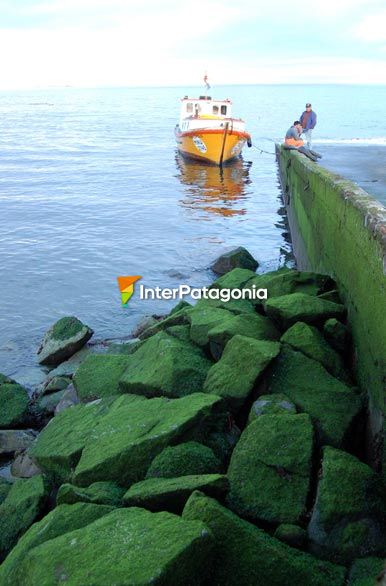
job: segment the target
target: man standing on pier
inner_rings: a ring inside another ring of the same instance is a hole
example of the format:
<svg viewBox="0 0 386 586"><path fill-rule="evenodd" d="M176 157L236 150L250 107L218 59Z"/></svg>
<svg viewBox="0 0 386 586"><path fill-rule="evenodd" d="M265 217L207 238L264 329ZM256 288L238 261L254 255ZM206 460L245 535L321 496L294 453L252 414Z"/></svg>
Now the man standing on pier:
<svg viewBox="0 0 386 586"><path fill-rule="evenodd" d="M311 103L306 103L306 110L301 114L300 121L303 129L303 133L305 137L307 146L310 150L312 147L312 131L316 125L317 119L317 115L312 109Z"/></svg>

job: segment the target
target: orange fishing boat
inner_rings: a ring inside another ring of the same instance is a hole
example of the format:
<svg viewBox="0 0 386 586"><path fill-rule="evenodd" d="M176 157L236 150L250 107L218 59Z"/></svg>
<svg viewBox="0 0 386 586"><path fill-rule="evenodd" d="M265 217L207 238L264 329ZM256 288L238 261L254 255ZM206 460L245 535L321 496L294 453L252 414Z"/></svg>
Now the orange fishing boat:
<svg viewBox="0 0 386 586"><path fill-rule="evenodd" d="M223 100L215 100L208 96L201 96L197 98L190 98L186 95L181 101L181 111L179 123L175 126L175 133L178 149L182 155L220 166L238 157L246 143L251 146L251 136L245 129L245 123L242 119L232 117L232 103L229 99Z"/></svg>

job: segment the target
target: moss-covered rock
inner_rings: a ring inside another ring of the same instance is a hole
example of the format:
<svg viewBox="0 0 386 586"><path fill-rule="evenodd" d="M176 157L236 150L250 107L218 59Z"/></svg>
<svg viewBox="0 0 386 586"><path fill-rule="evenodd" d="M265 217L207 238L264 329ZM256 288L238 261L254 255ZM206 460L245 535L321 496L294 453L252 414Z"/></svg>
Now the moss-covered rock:
<svg viewBox="0 0 386 586"><path fill-rule="evenodd" d="M210 288L217 289L240 289L253 278L256 277L256 273L248 269L242 268L235 268L228 272L213 282Z"/></svg>
<svg viewBox="0 0 386 586"><path fill-rule="evenodd" d="M5 479L0 477L0 504L3 503L7 496L12 486L12 484Z"/></svg>
<svg viewBox="0 0 386 586"><path fill-rule="evenodd" d="M342 359L338 353L328 344L323 336L318 329L303 322L298 322L289 328L281 338L281 341L290 345L293 349L301 351L307 356L321 363L327 371L334 376L343 380L349 380L349 376L344 367Z"/></svg>
<svg viewBox="0 0 386 586"><path fill-rule="evenodd" d="M124 496L124 503L128 506L136 506L145 508L152 511L158 511L165 510L179 514L181 513L189 497L195 490L199 490L210 496L221 499L229 491L229 483L226 476L217 474L208 474L206 475L193 475L183 476L176 478L149 478L131 486Z"/></svg>
<svg viewBox="0 0 386 586"><path fill-rule="evenodd" d="M120 390L124 392L133 393L149 397L162 396L173 398L180 397L193 393L201 391L211 363L199 348L181 341L163 332L159 332L146 341L133 355L127 357L127 368L120 381L119 386Z"/></svg>
<svg viewBox="0 0 386 586"><path fill-rule="evenodd" d="M294 403L299 410L308 413L316 426L321 444L328 444L337 447L341 446L362 406L360 399L356 394L353 388L349 387L331 375L322 367L320 363L307 357L303 353L293 350L288 347L283 347L279 355L273 363L266 381L267 393L285 393Z"/></svg>
<svg viewBox="0 0 386 586"><path fill-rule="evenodd" d="M344 586L345 568L321 561L310 555L289 547L285 544L270 536L259 528L241 519L227 509L223 507L215 500L195 491L188 501L183 512L183 518L189 520L200 520L206 524L212 532L215 540L214 560L211 568L212 572L208 583L218 586L248 586L257 585L282 586L286 585L323 586Z"/></svg>
<svg viewBox="0 0 386 586"><path fill-rule="evenodd" d="M173 478L188 475L217 474L221 472L222 464L210 448L197 442L186 442L178 445L165 448L152 462L147 472L146 478L160 477L167 478Z"/></svg>
<svg viewBox="0 0 386 586"><path fill-rule="evenodd" d="M171 312L168 316L163 319L158 321L153 325L145 329L139 336L140 340L145 340L150 337L162 331L171 326L188 324L188 316L191 310L191 307L185 307L177 311Z"/></svg>
<svg viewBox="0 0 386 586"><path fill-rule="evenodd" d="M192 341L199 346L204 347L209 344L209 338L208 334L211 329L227 320L232 314L224 309L206 307L201 309L194 309L189 315L189 320L191 325L190 332L190 336Z"/></svg>
<svg viewBox="0 0 386 586"><path fill-rule="evenodd" d="M344 306L327 301L315 296L304 294L306 293L292 293L292 294L268 299L265 304L265 309L267 314L281 329L285 330L299 321L314 325L321 324L326 320L330 318L344 318L346 311Z"/></svg>
<svg viewBox="0 0 386 586"><path fill-rule="evenodd" d="M172 326L165 329L165 332L169 335L174 337L181 341L186 343L189 344L191 343L190 334L190 325L175 325L177 326Z"/></svg>
<svg viewBox="0 0 386 586"><path fill-rule="evenodd" d="M88 525L99 518L113 511L113 507L82 503L78 503L73 505L66 504L58 506L45 516L41 521L34 523L20 539L0 567L0 583L4 586L15 586L17 580L16 575L20 564L30 550L42 544L59 536ZM40 583L45 585L46 581Z"/></svg>
<svg viewBox="0 0 386 586"><path fill-rule="evenodd" d="M285 415L296 414L296 406L290 401L286 395L282 394L274 394L270 395L261 395L252 405L248 420L248 424L262 415Z"/></svg>
<svg viewBox="0 0 386 586"><path fill-rule="evenodd" d="M0 385L0 428L12 428L21 426L25 424L27 419L29 402L29 397L25 388L18 384L10 383L5 383Z"/></svg>
<svg viewBox="0 0 386 586"><path fill-rule="evenodd" d="M4 558L16 543L20 537L32 524L43 510L48 494L48 486L43 477L39 475L26 480L22 479L15 482L12 486L3 502L0 506L0 560Z"/></svg>
<svg viewBox="0 0 386 586"><path fill-rule="evenodd" d="M337 351L341 353L345 353L348 349L350 344L350 335L347 327L335 318L329 318L325 323L323 329L323 333L326 339L331 346Z"/></svg>
<svg viewBox="0 0 386 586"><path fill-rule="evenodd" d="M52 539L30 550L21 562L15 573L13 586L30 586L40 584L52 586L60 582L85 586L105 586L109 584L118 584L122 586L162 585L175 586L186 584L197 586L201 584L211 560L213 538L203 523L184 520L169 513L151 513L142 509L132 508L116 510L83 527Z"/></svg>
<svg viewBox="0 0 386 586"><path fill-rule="evenodd" d="M66 504L72 504L81 502L104 505L109 505L115 507L120 506L122 502L122 498L125 493L125 489L113 482L105 481L101 481L91 484L89 487L81 488L68 483L61 485L57 494L56 501L57 505Z"/></svg>
<svg viewBox="0 0 386 586"><path fill-rule="evenodd" d="M0 458L28 448L32 444L36 438L37 432L31 429L25 429L21 430L0 430Z"/></svg>
<svg viewBox="0 0 386 586"><path fill-rule="evenodd" d="M55 392L53 392L47 395L43 395L42 397L38 399L37 404L38 409L43 413L53 415L56 408L62 400L66 393L66 389Z"/></svg>
<svg viewBox="0 0 386 586"><path fill-rule="evenodd" d="M229 299L229 301L224 301L219 298L211 299L213 298L200 298L194 307L196 311L197 310L212 308L222 309L226 310L235 315L246 314L255 314L256 310L255 306L250 299Z"/></svg>
<svg viewBox="0 0 386 586"><path fill-rule="evenodd" d="M235 335L227 344L220 360L210 368L204 384L204 392L215 394L224 398L233 410L240 408L247 399L254 387L256 380L270 363L278 354L280 350L280 343L258 340L245 336Z"/></svg>
<svg viewBox="0 0 386 586"><path fill-rule="evenodd" d="M297 523L305 513L310 480L312 451L313 447L313 428L309 416L305 414L298 415L262 415L250 424L243 432L232 454L228 472L230 490L227 500L229 507L242 517L256 521L260 520L275 523Z"/></svg>
<svg viewBox="0 0 386 586"><path fill-rule="evenodd" d="M132 483L143 479L152 460L169 444L191 439L200 439L221 408L221 400L217 397L200 393L196 393L188 397L171 401L165 398L147 399L133 395L123 395L112 401L102 400L84 405L78 405L61 413L52 420L41 433L31 451L32 456L43 470L60 482L68 482L73 475L73 482L79 486L88 486L97 481L110 480L127 487Z"/></svg>
<svg viewBox="0 0 386 586"><path fill-rule="evenodd" d="M360 559L355 560L350 570L348 584L348 586L373 586L376 584L382 585L382 582L376 580L385 568L385 560L380 558L372 557Z"/></svg>
<svg viewBox="0 0 386 586"><path fill-rule="evenodd" d="M90 354L76 371L73 380L74 385L77 391L80 400L85 402L97 398L119 394L122 392L118 385L120 379L130 363L130 357L126 355L112 355Z"/></svg>
<svg viewBox="0 0 386 586"><path fill-rule="evenodd" d="M45 395L57 392L66 389L71 382L71 378L63 376L54 376L47 381L42 390L41 395Z"/></svg>
<svg viewBox="0 0 386 586"><path fill-rule="evenodd" d="M249 252L248 250L243 247L238 247L223 254L211 265L211 269L218 275L222 275L236 268L248 269L255 272L258 267L258 263Z"/></svg>
<svg viewBox="0 0 386 586"><path fill-rule="evenodd" d="M274 533L274 537L292 547L302 548L305 546L307 539L307 532L302 528L297 525L289 524L282 524L277 527Z"/></svg>
<svg viewBox="0 0 386 586"><path fill-rule="evenodd" d="M209 345L211 354L215 360L219 360L227 343L233 336L237 334L256 339L274 341L280 339L280 334L276 328L269 319L258 314L243 314L237 315L231 314L225 319L208 331Z"/></svg>
<svg viewBox="0 0 386 586"><path fill-rule="evenodd" d="M316 500L308 530L309 536L316 552L328 555L331 559L346 562L356 558L386 552L385 522L386 518L386 492L382 477L374 472L371 468L348 453L326 446L323 451L323 462Z"/></svg>
<svg viewBox="0 0 386 586"><path fill-rule="evenodd" d="M46 333L38 350L38 360L40 364L51 365L56 365L70 357L83 347L93 334L93 330L84 324L73 315L68 317L64 317L57 321Z"/></svg>

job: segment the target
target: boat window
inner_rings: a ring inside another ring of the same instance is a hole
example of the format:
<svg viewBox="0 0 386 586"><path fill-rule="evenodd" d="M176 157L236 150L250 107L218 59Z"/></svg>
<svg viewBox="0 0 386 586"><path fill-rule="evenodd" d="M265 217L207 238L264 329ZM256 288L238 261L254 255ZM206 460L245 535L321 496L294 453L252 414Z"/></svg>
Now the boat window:
<svg viewBox="0 0 386 586"><path fill-rule="evenodd" d="M188 113L192 113L193 111L193 104L191 103L187 103L186 109Z"/></svg>
<svg viewBox="0 0 386 586"><path fill-rule="evenodd" d="M218 106L216 105L214 105L213 108L213 114L216 115L218 114L219 110Z"/></svg>
<svg viewBox="0 0 386 586"><path fill-rule="evenodd" d="M227 111L227 106L223 105L221 105L221 113L222 115L226 115Z"/></svg>

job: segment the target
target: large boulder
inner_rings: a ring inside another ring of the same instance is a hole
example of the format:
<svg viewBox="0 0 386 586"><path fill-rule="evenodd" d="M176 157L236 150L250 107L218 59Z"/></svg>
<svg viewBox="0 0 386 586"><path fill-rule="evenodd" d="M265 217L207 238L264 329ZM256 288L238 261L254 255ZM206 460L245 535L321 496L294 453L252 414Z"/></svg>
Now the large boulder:
<svg viewBox="0 0 386 586"><path fill-rule="evenodd" d="M167 447L157 456L153 460L147 472L146 477L149 478L157 477L170 478L188 475L194 475L213 474L220 473L222 467L221 463L210 448L200 443L191 441L172 446Z"/></svg>
<svg viewBox="0 0 386 586"><path fill-rule="evenodd" d="M368 466L350 454L330 447L325 447L323 451L323 460L316 500L308 529L308 533L314 549L318 553L329 556L333 560L345 562L361 557L379 553L383 555L386 553L386 491L381 475L377 474Z"/></svg>
<svg viewBox="0 0 386 586"><path fill-rule="evenodd" d="M56 584L60 582L85 586L105 586L109 584L116 584L120 586L131 586L158 585L179 586L183 584L200 585L211 562L213 538L203 523L195 521L187 521L169 513L153 513L137 508L116 510L83 527L52 539L30 550L20 562L14 574L13 586L23 586L35 584Z"/></svg>
<svg viewBox="0 0 386 586"><path fill-rule="evenodd" d="M15 482L12 486L3 502L0 506L0 561L4 558L16 543L20 537L32 524L41 513L45 505L48 494L48 486L43 477L40 475L26 480L22 479Z"/></svg>
<svg viewBox="0 0 386 586"><path fill-rule="evenodd" d="M313 586L343 586L345 578L345 568L319 560L310 555L290 547L267 534L263 530L240 518L229 510L220 505L217 501L198 492L194 492L188 501L183 512L183 518L187 520L201 520L211 531L215 540L214 556L209 583L218 586L250 586L254 585L275 586L294 585Z"/></svg>
<svg viewBox="0 0 386 586"><path fill-rule="evenodd" d="M133 393L149 397L162 396L173 398L181 397L193 393L201 391L211 363L199 348L181 341L163 332L159 332L150 338L132 355L126 357L127 367L120 380L119 387L122 392Z"/></svg>
<svg viewBox="0 0 386 586"><path fill-rule="evenodd" d="M93 334L93 330L84 324L74 316L64 317L57 321L46 333L38 350L38 360L40 364L55 366L67 359L83 347Z"/></svg>
<svg viewBox="0 0 386 586"><path fill-rule="evenodd" d="M313 446L313 427L308 414L298 415L262 415L245 428L233 452L228 471L230 490L227 500L229 507L241 516L254 521L267 521L271 523L296 523L301 521L306 511L306 503L309 489Z"/></svg>
<svg viewBox="0 0 386 586"><path fill-rule="evenodd" d="M110 480L126 486L143 479L152 460L168 445L189 439L199 439L222 408L220 398L202 393L196 393L188 397L175 400L163 398L147 399L133 395L122 395L113 401L106 399L84 405L78 405L61 413L52 420L41 433L31 451L32 456L43 470L59 482L67 482L73 477L74 483L79 486L88 486L96 481Z"/></svg>
<svg viewBox="0 0 386 586"><path fill-rule="evenodd" d="M260 395L258 399L252 404L248 419L248 424L262 415L288 415L297 413L296 407L292 401L284 394L272 394L270 395Z"/></svg>
<svg viewBox="0 0 386 586"><path fill-rule="evenodd" d="M31 429L26 429L24 430L0 430L0 456L4 457L2 456L13 454L18 451L27 449L35 440L37 436L37 432Z"/></svg>
<svg viewBox="0 0 386 586"><path fill-rule="evenodd" d="M199 490L210 496L220 499L225 496L229 489L229 483L226 476L217 474L208 474L206 475L189 475L176 478L149 478L131 486L124 496L124 503L128 506L136 506L145 508L152 511L158 511L165 510L179 514L181 513L189 497L195 490Z"/></svg>
<svg viewBox="0 0 386 586"><path fill-rule="evenodd" d="M129 365L129 356L123 355L112 355L90 354L76 371L73 380L75 388L81 401L87 401L115 394L121 394L121 390L118 385L121 377Z"/></svg>
<svg viewBox="0 0 386 586"><path fill-rule="evenodd" d="M56 499L57 505L64 504L73 504L79 502L91 503L93 504L115 506L113 507L120 506L122 502L122 498L126 491L125 488L120 487L116 483L107 481L102 481L91 484L89 487L84 488L78 487L68 483L61 485L58 491Z"/></svg>
<svg viewBox="0 0 386 586"><path fill-rule="evenodd" d="M258 263L244 247L238 247L223 254L211 265L211 269L218 275L222 275L236 268L248 269L254 272L258 267Z"/></svg>
<svg viewBox="0 0 386 586"><path fill-rule="evenodd" d="M29 397L25 388L16 383L4 383L0 385L0 428L6 428L11 429L15 427L19 427L25 425L27 421L29 404Z"/></svg>
<svg viewBox="0 0 386 586"><path fill-rule="evenodd" d="M316 426L320 443L340 447L348 435L362 407L361 400L354 390L328 373L320 363L307 357L301 352L296 351L284 346L274 362L266 379L266 392L271 393L285 393L296 406L298 410L308 413Z"/></svg>
<svg viewBox="0 0 386 586"><path fill-rule="evenodd" d="M224 322L232 316L234 315L225 309L207 307L202 308L198 308L191 311L189 315L189 320L191 325L190 332L190 336L192 341L199 346L206 347L209 343L209 339L208 332L214 327Z"/></svg>
<svg viewBox="0 0 386 586"><path fill-rule="evenodd" d="M346 310L343 305L324 300L318 297L301 293L294 293L272 298L270 297L265 304L265 309L267 314L281 329L285 330L300 321L313 325L318 325L330 318L334 318L341 319L345 317Z"/></svg>
<svg viewBox="0 0 386 586"><path fill-rule="evenodd" d="M258 340L245 336L235 335L227 344L220 360L210 368L204 384L204 392L215 394L224 398L232 409L239 409L248 398L253 389L258 378L269 364L278 354L280 350L280 344L276 342Z"/></svg>

